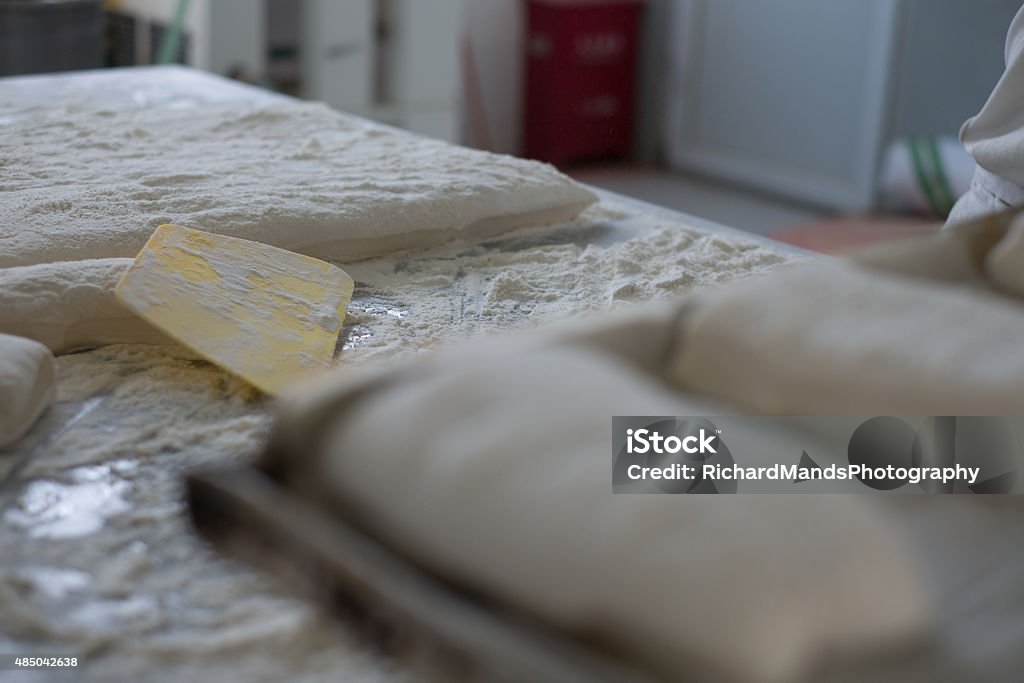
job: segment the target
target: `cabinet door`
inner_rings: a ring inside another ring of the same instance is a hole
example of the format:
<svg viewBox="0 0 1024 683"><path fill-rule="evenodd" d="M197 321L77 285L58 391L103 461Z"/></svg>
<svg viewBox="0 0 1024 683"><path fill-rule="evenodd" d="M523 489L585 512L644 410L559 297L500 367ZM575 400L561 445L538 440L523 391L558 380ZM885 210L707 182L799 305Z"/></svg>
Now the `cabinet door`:
<svg viewBox="0 0 1024 683"><path fill-rule="evenodd" d="M872 203L876 170L883 145L888 114L900 0L688 0L674 4L670 106L666 136L671 165L827 207L849 210L867 209Z"/></svg>
<svg viewBox="0 0 1024 683"><path fill-rule="evenodd" d="M375 3L370 0L304 0L301 6L302 26L301 60L303 96L322 101L337 109L365 116L369 114L372 102L372 88Z"/></svg>

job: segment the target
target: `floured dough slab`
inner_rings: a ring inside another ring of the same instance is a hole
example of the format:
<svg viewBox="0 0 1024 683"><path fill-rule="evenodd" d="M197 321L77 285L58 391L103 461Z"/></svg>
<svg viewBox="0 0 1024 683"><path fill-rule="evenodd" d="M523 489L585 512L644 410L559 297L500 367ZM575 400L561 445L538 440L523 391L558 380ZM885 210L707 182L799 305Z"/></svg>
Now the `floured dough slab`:
<svg viewBox="0 0 1024 683"><path fill-rule="evenodd" d="M865 497L615 495L611 489L609 415L716 415L722 406L672 391L638 368L661 357L674 308L665 307L660 318L645 315L633 321L643 338L631 347L620 348L626 319L605 331L579 330L572 343L544 348L542 337L491 339L400 370L342 384L338 375L296 395L278 426L272 468L293 490L328 509L349 509L373 533L416 562L473 591L489 595L662 672L665 680L821 681L816 668L836 662L869 662L898 650L924 633L929 607L913 561L901 540Z"/></svg>
<svg viewBox="0 0 1024 683"><path fill-rule="evenodd" d="M159 224L168 223L254 240L327 260L349 261L387 252L436 244L460 235L482 237L520 227L570 219L597 198L549 165L463 148L374 124L314 103L286 102L250 107L211 104L190 109L107 111L77 104L30 116L11 116L3 126L0 153L4 160L0 207L0 268L58 261L134 256Z"/></svg>
<svg viewBox="0 0 1024 683"><path fill-rule="evenodd" d="M0 332L39 341L55 353L59 353L111 343L171 343L167 337L117 302L114 292L117 282L134 260L126 258L111 258L71 262L61 262L14 268L0 269Z"/></svg>
<svg viewBox="0 0 1024 683"><path fill-rule="evenodd" d="M53 402L55 394L55 372L53 356L42 344L23 338L0 334L0 449L14 443L31 427L46 408Z"/></svg>

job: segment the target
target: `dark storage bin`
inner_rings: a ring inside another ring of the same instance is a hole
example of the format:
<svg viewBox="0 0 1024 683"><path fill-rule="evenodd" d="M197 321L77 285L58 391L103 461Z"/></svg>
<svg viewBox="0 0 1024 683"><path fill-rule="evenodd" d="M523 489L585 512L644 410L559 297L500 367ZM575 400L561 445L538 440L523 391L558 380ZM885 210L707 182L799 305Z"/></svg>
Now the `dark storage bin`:
<svg viewBox="0 0 1024 683"><path fill-rule="evenodd" d="M525 85L523 132L525 156L557 164L585 158L629 155L631 150L640 11L644 5L636 0L528 0L526 4Z"/></svg>

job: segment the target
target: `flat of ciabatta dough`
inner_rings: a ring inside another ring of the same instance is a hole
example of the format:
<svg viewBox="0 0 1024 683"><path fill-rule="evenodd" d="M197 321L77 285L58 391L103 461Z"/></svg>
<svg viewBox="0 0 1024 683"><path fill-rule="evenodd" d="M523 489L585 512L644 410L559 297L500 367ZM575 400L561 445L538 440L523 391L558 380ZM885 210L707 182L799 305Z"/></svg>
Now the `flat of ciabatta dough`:
<svg viewBox="0 0 1024 683"><path fill-rule="evenodd" d="M187 109L102 110L78 104L8 120L0 137L0 156L4 161L0 207L0 268L49 262L135 256L158 225L171 222L187 227L254 240L328 260L345 262L402 249L430 246L457 237L483 237L521 227L568 220L597 199L594 194L546 164L473 150L392 129L331 110L326 105L296 101L251 107L208 105Z"/></svg>

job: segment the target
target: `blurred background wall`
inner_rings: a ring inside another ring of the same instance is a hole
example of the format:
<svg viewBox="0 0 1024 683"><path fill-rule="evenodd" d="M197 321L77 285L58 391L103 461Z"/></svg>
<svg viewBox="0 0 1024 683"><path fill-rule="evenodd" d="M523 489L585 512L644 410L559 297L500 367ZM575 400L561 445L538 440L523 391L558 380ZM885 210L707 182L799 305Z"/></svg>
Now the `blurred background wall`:
<svg viewBox="0 0 1024 683"><path fill-rule="evenodd" d="M0 75L85 68L179 62L297 96L322 100L340 109L420 133L498 152L524 154L559 164L585 180L680 208L714 214L709 217L770 234L782 225L833 215L899 211L941 218L951 197L968 182L974 166L955 142L959 124L980 108L1002 70L1004 36L1021 0L372 0L0 0ZM724 209L747 202L751 218Z"/></svg>

